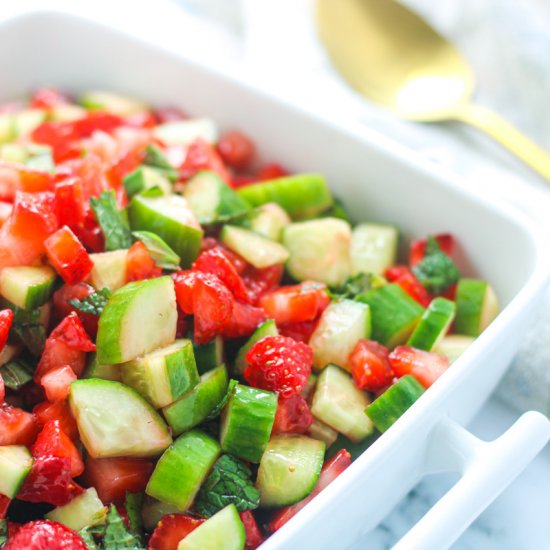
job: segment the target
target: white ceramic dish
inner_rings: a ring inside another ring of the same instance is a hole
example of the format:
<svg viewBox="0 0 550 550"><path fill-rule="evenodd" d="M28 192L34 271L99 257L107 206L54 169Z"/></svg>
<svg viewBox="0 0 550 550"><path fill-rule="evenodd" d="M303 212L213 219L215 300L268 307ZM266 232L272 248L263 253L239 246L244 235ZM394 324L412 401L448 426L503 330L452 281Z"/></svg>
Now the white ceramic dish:
<svg viewBox="0 0 550 550"><path fill-rule="evenodd" d="M225 128L239 127L253 136L266 158L279 160L294 170L321 171L357 220L376 220L396 223L407 238L448 230L457 236L468 252L460 266L470 273L479 273L492 282L505 308L495 321L427 394L325 491L261 547L265 550L288 548L344 548L375 526L425 474L443 469L461 472L464 476L397 546L401 548L445 549L535 455L550 437L549 420L529 412L503 436L491 444L482 443L460 427L472 418L501 377L520 340L524 323L548 279L549 267L543 235L517 213L502 205L474 195L451 176L438 173L396 144L364 128L340 125L282 102L223 73L204 67L134 37L83 19L54 12L38 12L0 23L0 72L3 76L0 100L16 98L41 85L52 84L68 90L99 88L118 90L161 104L181 105L189 114L209 114Z"/></svg>

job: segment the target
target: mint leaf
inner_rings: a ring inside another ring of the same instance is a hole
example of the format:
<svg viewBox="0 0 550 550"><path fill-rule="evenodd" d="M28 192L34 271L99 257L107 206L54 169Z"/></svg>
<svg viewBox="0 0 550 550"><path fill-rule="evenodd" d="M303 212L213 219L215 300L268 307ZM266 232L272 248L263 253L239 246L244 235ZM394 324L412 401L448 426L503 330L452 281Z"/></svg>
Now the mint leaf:
<svg viewBox="0 0 550 550"><path fill-rule="evenodd" d="M32 380L35 368L30 363L24 359L16 359L0 367L0 374L4 381L5 386L15 391L19 390L23 386Z"/></svg>
<svg viewBox="0 0 550 550"><path fill-rule="evenodd" d="M107 515L107 520L103 542L103 548L106 550L146 550L138 536L128 531L121 517L118 513L115 506L112 504Z"/></svg>
<svg viewBox="0 0 550 550"><path fill-rule="evenodd" d="M343 285L337 291L333 292L331 296L342 299L346 298L349 299L354 299L355 297L372 289L380 287L387 283L386 279L379 275L371 273L359 273L349 277Z"/></svg>
<svg viewBox="0 0 550 550"><path fill-rule="evenodd" d="M168 244L160 237L152 232L144 231L136 231L132 233L135 238L142 242L150 254L156 265L167 270L180 270L180 258Z"/></svg>
<svg viewBox="0 0 550 550"><path fill-rule="evenodd" d="M148 145L145 152L144 164L151 167L157 168L162 174L166 178L171 181L177 181L179 178L179 173L172 165L160 149L154 145Z"/></svg>
<svg viewBox="0 0 550 550"><path fill-rule="evenodd" d="M258 508L260 500L260 494L252 482L252 473L249 467L242 461L228 454L221 456L216 462L211 473L201 488L195 501L195 509L201 515L208 518L229 504L234 503L239 512Z"/></svg>
<svg viewBox="0 0 550 550"><path fill-rule="evenodd" d="M81 537L89 550L100 550L95 536L99 537L103 536L105 530L105 526L94 526L90 527L86 527L80 530L78 533Z"/></svg>
<svg viewBox="0 0 550 550"><path fill-rule="evenodd" d="M44 348L46 337L46 330L42 323L42 308L36 308L32 310L25 310L16 306L6 300L2 300L2 307L6 307L10 309L14 312L14 317L12 327L13 332L17 335L23 345L30 351L33 356L40 356Z"/></svg>
<svg viewBox="0 0 550 550"><path fill-rule="evenodd" d="M91 198L90 203L105 239L105 250L108 251L120 249L126 249L130 247L132 243L131 234L125 214L118 207L114 191L110 190L102 192L99 198Z"/></svg>
<svg viewBox="0 0 550 550"><path fill-rule="evenodd" d="M460 272L451 258L441 250L438 242L433 236L429 236L426 242L425 253L424 257L412 270L415 275L423 286L431 293L436 294L441 294L458 281L460 277Z"/></svg>
<svg viewBox="0 0 550 550"><path fill-rule="evenodd" d="M70 305L82 312L98 316L101 314L111 295L111 291L107 288L103 288L81 299L72 299L68 301Z"/></svg>
<svg viewBox="0 0 550 550"><path fill-rule="evenodd" d="M7 522L5 519L0 519L0 547L6 543L8 539Z"/></svg>

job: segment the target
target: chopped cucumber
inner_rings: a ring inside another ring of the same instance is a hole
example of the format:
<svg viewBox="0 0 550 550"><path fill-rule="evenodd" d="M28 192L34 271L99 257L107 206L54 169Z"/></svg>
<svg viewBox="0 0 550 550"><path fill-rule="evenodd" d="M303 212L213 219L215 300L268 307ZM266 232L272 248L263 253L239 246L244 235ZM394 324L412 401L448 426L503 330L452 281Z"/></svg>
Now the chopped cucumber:
<svg viewBox="0 0 550 550"><path fill-rule="evenodd" d="M219 136L218 128L215 122L209 118L195 118L197 119L181 120L166 123L156 126L153 130L153 136L166 145L181 145L186 146L190 145L199 138L211 144L217 143Z"/></svg>
<svg viewBox="0 0 550 550"><path fill-rule="evenodd" d="M492 321L498 315L499 309L499 304L493 289L486 281L475 279L464 278L459 280L456 292L456 305L457 307L455 325L455 330L457 333L471 336L478 336Z"/></svg>
<svg viewBox="0 0 550 550"><path fill-rule="evenodd" d="M35 267L17 266L19 267L7 267L0 270L0 294L15 305L21 308L28 310L34 309L43 305L49 300L53 291L53 287L56 277L55 272L47 266Z"/></svg>
<svg viewBox="0 0 550 550"><path fill-rule="evenodd" d="M406 375L399 379L399 381L389 388L366 408L365 412L379 431L384 432L420 397L425 390L423 386L412 375Z"/></svg>
<svg viewBox="0 0 550 550"><path fill-rule="evenodd" d="M121 365L102 365L97 362L97 354L94 352L88 355L86 368L83 375L84 379L97 378L107 380L122 382Z"/></svg>
<svg viewBox="0 0 550 550"><path fill-rule="evenodd" d="M372 338L390 348L405 343L417 325L425 310L412 298L396 284L388 284L359 295L356 299L370 306L372 321Z"/></svg>
<svg viewBox="0 0 550 550"><path fill-rule="evenodd" d="M103 110L121 116L130 116L134 114L144 112L149 110L149 106L143 102L127 96L109 91L95 90L84 93L78 100L79 104L90 110Z"/></svg>
<svg viewBox="0 0 550 550"><path fill-rule="evenodd" d="M351 242L351 228L348 222L335 218L323 218L309 221L291 224L284 229L282 242L291 254L287 263L287 270L293 278L299 281L311 280L323 282L330 286L338 287L344 284L351 274L350 248Z"/></svg>
<svg viewBox="0 0 550 550"><path fill-rule="evenodd" d="M259 462L269 440L274 421L277 408L277 393L237 384L234 389L222 414L222 419L220 431L220 442L223 450L245 460L255 463Z"/></svg>
<svg viewBox="0 0 550 550"><path fill-rule="evenodd" d="M371 224L364 223L356 226L353 230L351 244L351 252L352 274L363 273L368 273L383 274L386 269L395 264L397 252L398 239L399 235L396 227L391 225Z"/></svg>
<svg viewBox="0 0 550 550"><path fill-rule="evenodd" d="M7 113L5 114L0 114L0 144L9 142L15 139L15 116L11 113Z"/></svg>
<svg viewBox="0 0 550 550"><path fill-rule="evenodd" d="M258 341L267 336L278 336L278 331L274 320L268 320L258 326L258 327L243 346L239 350L234 363L235 373L242 376L246 367L246 355L248 352Z"/></svg>
<svg viewBox="0 0 550 550"><path fill-rule="evenodd" d="M172 439L165 423L158 413L133 389L119 382L95 379L77 380L71 384L69 401L72 412L76 420L81 440L88 453L95 458L128 456L137 457L157 456L172 443Z"/></svg>
<svg viewBox="0 0 550 550"><path fill-rule="evenodd" d="M450 363L454 362L475 340L475 337L462 335L456 335L448 335L444 337L434 350L435 352L448 358Z"/></svg>
<svg viewBox="0 0 550 550"><path fill-rule="evenodd" d="M283 208L276 203L266 203L253 210L243 221L243 226L265 237L274 241L281 241L283 229L291 223L291 219Z"/></svg>
<svg viewBox="0 0 550 550"><path fill-rule="evenodd" d="M224 398L226 394L228 386L228 378L226 366L222 364L202 375L197 385L190 391L171 404L163 408L163 413L174 434L178 435L202 423L209 415L221 402Z"/></svg>
<svg viewBox="0 0 550 550"><path fill-rule="evenodd" d="M201 431L193 430L179 437L163 454L158 461L146 487L146 493L154 498L175 506L182 510L186 510L191 506L198 491L220 453L219 443Z"/></svg>
<svg viewBox="0 0 550 550"><path fill-rule="evenodd" d="M325 443L327 449L333 444L334 444L338 437L338 432L323 422L316 418L314 418L312 423L309 428L308 433L312 438L322 441Z"/></svg>
<svg viewBox="0 0 550 550"><path fill-rule="evenodd" d="M27 448L23 446L13 445L8 446L0 446L0 494L12 499L16 496L24 482L32 467L33 459Z"/></svg>
<svg viewBox="0 0 550 550"><path fill-rule="evenodd" d="M317 381L318 377L315 373L311 373L307 380L305 385L300 394L304 399L309 400L309 399L313 392L315 388Z"/></svg>
<svg viewBox="0 0 550 550"><path fill-rule="evenodd" d="M234 504L230 504L215 514L180 541L176 550L244 550L246 542L246 533L244 525Z"/></svg>
<svg viewBox="0 0 550 550"><path fill-rule="evenodd" d="M132 230L141 230L150 231L161 237L176 253L181 258L183 267L189 267L196 258L199 252L202 239L203 231L192 213L186 200L182 197L177 195L165 196L147 196L137 195L132 198L129 210L129 217Z"/></svg>
<svg viewBox="0 0 550 550"><path fill-rule="evenodd" d="M345 299L331 304L324 311L314 332L309 340L309 344L313 350L313 366L317 369L322 369L328 364L333 363L349 370L349 357L357 343L360 339L369 338L371 330L370 310L368 305L350 300Z"/></svg>
<svg viewBox="0 0 550 550"><path fill-rule="evenodd" d="M175 341L177 320L176 300L173 281L170 277L166 276L152 279L131 283L114 292L100 316L96 344L99 364L116 364L126 362L155 349L169 344Z"/></svg>
<svg viewBox="0 0 550 550"><path fill-rule="evenodd" d="M0 159L7 162L13 163L17 163L21 164L25 162L28 158L28 153L27 148L23 145L16 143L9 143L4 145L0 149Z"/></svg>
<svg viewBox="0 0 550 550"><path fill-rule="evenodd" d="M260 493L260 506L265 507L278 507L291 505L307 497L315 487L323 464L325 445L322 441L301 435L280 435L272 437L261 459L257 477L256 485Z"/></svg>
<svg viewBox="0 0 550 550"><path fill-rule="evenodd" d="M220 234L221 241L229 248L241 256L248 262L257 268L263 268L278 264L284 263L289 258L289 254L285 247L260 235L239 227L228 225L224 225Z"/></svg>
<svg viewBox="0 0 550 550"><path fill-rule="evenodd" d="M132 197L138 193L148 189L159 188L163 195L171 195L171 184L157 169L146 166L141 166L123 178L123 184L128 197Z"/></svg>
<svg viewBox="0 0 550 550"><path fill-rule="evenodd" d="M373 433L375 427L363 411L371 403L367 394L356 387L350 375L335 365L329 365L319 375L316 388L313 396L311 409L312 415L347 437L354 442L359 442Z"/></svg>
<svg viewBox="0 0 550 550"><path fill-rule="evenodd" d="M51 511L45 514L46 519L58 522L77 532L86 527L103 524L105 522L108 509L99 498L95 488L91 487L81 494L77 496L65 505L57 507Z"/></svg>
<svg viewBox="0 0 550 550"><path fill-rule="evenodd" d="M126 284L126 267L128 251L124 249L106 252L89 254L93 264L89 278L89 282L97 291L107 287L112 293Z"/></svg>
<svg viewBox="0 0 550 550"><path fill-rule="evenodd" d="M168 270L179 270L179 267L181 260L178 255L174 252L164 240L154 233L146 231L135 231L131 235L140 241L146 248L157 267Z"/></svg>
<svg viewBox="0 0 550 550"><path fill-rule="evenodd" d="M52 120L63 122L71 122L85 117L87 113L85 109L77 105L69 104L62 104L55 106L50 109L49 118Z"/></svg>
<svg viewBox="0 0 550 550"><path fill-rule="evenodd" d="M224 347L223 338L218 335L207 343L205 344L198 344L194 342L193 343L194 354L199 374L201 375L215 368L223 363L224 351Z"/></svg>
<svg viewBox="0 0 550 550"><path fill-rule="evenodd" d="M158 146L151 144L146 146L144 164L155 169L170 181L174 182L179 179L179 174L177 169L172 165L163 152Z"/></svg>
<svg viewBox="0 0 550 550"><path fill-rule="evenodd" d="M263 182L244 187L239 190L239 194L249 203L253 206L259 206L272 202L279 204L293 219L303 219L313 217L321 213L332 205L333 199L323 176L318 174L300 174Z"/></svg>
<svg viewBox="0 0 550 550"><path fill-rule="evenodd" d="M194 358L192 341L185 339L181 339L168 346L153 351L121 365L122 381L133 388L144 397L156 408L164 407L172 403L199 383L199 376Z"/></svg>
<svg viewBox="0 0 550 550"><path fill-rule="evenodd" d="M27 135L34 131L39 125L46 120L46 112L41 109L27 109L14 114L14 127L15 137L22 137Z"/></svg>
<svg viewBox="0 0 550 550"><path fill-rule="evenodd" d="M183 193L188 202L191 209L201 224L208 224L225 221L246 214L251 208L246 201L225 183L216 173L208 171L202 171L190 179L186 184Z"/></svg>
<svg viewBox="0 0 550 550"><path fill-rule="evenodd" d="M435 297L425 311L420 321L407 341L407 345L423 350L430 351L437 347L448 331L455 317L456 307L455 303L442 297Z"/></svg>
<svg viewBox="0 0 550 550"><path fill-rule="evenodd" d="M147 495L145 495L144 501L142 506L141 513L144 529L150 532L154 530L160 520L164 515L182 512L179 508L171 504L166 503L153 498Z"/></svg>

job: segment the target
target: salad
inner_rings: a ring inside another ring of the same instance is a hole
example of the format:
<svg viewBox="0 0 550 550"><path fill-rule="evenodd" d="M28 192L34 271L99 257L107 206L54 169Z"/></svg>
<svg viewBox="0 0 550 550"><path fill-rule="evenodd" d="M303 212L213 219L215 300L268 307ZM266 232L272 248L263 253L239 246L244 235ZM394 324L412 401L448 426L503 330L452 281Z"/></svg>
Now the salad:
<svg viewBox="0 0 550 550"><path fill-rule="evenodd" d="M456 239L448 234L429 235L411 243L409 257L398 260L398 227L361 220L355 226L320 174L292 174L277 164L259 165L253 142L240 131L221 132L210 118L191 118L173 107L154 110L138 100L96 90L74 100L54 89L40 89L28 100L0 107L0 546L6 550L77 549L228 550L253 549L290 519L333 480L432 385L497 315L497 300L489 282L462 276L455 262Z"/></svg>

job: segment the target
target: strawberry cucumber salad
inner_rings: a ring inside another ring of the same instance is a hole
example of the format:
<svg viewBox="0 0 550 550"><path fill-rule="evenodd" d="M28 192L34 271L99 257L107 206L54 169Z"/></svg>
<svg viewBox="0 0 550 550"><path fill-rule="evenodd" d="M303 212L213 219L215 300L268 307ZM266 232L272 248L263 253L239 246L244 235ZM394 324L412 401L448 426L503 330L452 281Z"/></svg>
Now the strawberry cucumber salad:
<svg viewBox="0 0 550 550"><path fill-rule="evenodd" d="M451 234L437 234L412 242L408 257L397 259L399 234L396 226L349 219L344 206L333 198L323 177L317 173L291 174L277 164L260 165L251 140L239 131L221 132L210 118L192 118L175 108L153 109L140 101L97 90L73 99L54 89L41 89L28 100L0 107L0 545L4 550L81 549L224 550L253 549L282 526L340 474L372 442L404 413L494 319L498 309L494 291L485 280L462 277L453 259L457 243Z"/></svg>

